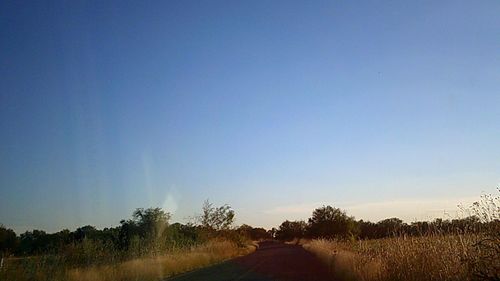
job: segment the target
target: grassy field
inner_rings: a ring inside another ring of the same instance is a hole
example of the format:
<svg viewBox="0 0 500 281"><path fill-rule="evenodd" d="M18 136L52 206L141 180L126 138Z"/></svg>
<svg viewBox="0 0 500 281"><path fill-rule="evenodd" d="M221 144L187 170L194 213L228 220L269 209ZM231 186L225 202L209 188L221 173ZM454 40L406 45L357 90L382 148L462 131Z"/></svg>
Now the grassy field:
<svg viewBox="0 0 500 281"><path fill-rule="evenodd" d="M214 240L186 249L178 250L160 255L143 257L105 265L98 265L83 267L76 267L66 264L63 258L56 256L46 256L22 258L15 258L6 260L3 267L0 272L0 280L4 281L53 280L88 281L106 281L157 280L180 273L203 267L220 262L224 260L249 253L255 250L255 246L240 247L235 243L225 240Z"/></svg>
<svg viewBox="0 0 500 281"><path fill-rule="evenodd" d="M489 249L483 249L483 254L492 254L497 256L490 260L480 259L488 264L479 264L475 263L480 257L477 247L479 241L484 241L483 237L471 234L466 235L431 235L420 237L398 237L374 240L364 240L347 242L331 241L319 239L302 242L303 247L317 255L320 259L328 265L331 273L338 280L356 280L365 281L386 280L425 281L440 280L473 280L480 279L475 274L479 271L498 270L500 262L498 252L485 253ZM495 275L494 271L489 274ZM485 268L476 268L480 266Z"/></svg>

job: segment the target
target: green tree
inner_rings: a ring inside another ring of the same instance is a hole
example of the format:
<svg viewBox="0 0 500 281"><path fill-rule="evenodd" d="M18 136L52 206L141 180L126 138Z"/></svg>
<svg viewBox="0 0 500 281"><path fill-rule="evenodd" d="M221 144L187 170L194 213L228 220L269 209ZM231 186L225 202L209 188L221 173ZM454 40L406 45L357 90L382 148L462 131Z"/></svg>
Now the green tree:
<svg viewBox="0 0 500 281"><path fill-rule="evenodd" d="M253 240L258 240L267 239L271 238L271 235L263 228L255 228L245 224L242 224L237 230L240 235L242 235L247 238Z"/></svg>
<svg viewBox="0 0 500 281"><path fill-rule="evenodd" d="M207 199L204 203L202 210L203 212L200 219L202 227L211 230L215 230L217 231L230 229L234 221L235 214L231 207L227 204L219 207L215 207Z"/></svg>
<svg viewBox="0 0 500 281"><path fill-rule="evenodd" d="M86 238L93 238L93 236L95 236L98 231L94 226L87 225L87 226L80 227L76 229L73 235L75 240L79 242Z"/></svg>
<svg viewBox="0 0 500 281"><path fill-rule="evenodd" d="M160 208L147 208L149 209L137 208L133 213L133 219L138 227L141 237L149 239L154 240L160 237L168 226L168 223L171 217L171 215Z"/></svg>
<svg viewBox="0 0 500 281"><path fill-rule="evenodd" d="M275 235L278 240L289 241L294 239L295 238L302 238L306 235L307 226L306 222L302 221L291 221L285 220L279 227Z"/></svg>
<svg viewBox="0 0 500 281"><path fill-rule="evenodd" d="M17 246L18 242L17 237L15 233L12 229L9 229L0 224L0 257L4 254L13 253L15 250Z"/></svg>
<svg viewBox="0 0 500 281"><path fill-rule="evenodd" d="M120 221L121 226L118 232L118 246L122 249L130 249L132 244L134 244L136 248L142 248L141 243L144 243L149 246L160 241L160 239L164 234L171 216L168 212L164 212L161 208L150 208L146 209L142 208L137 208L132 215L132 219Z"/></svg>
<svg viewBox="0 0 500 281"><path fill-rule="evenodd" d="M377 225L379 228L381 232L382 237L386 237L398 235L403 231L405 225L401 219L397 218L389 218L378 222Z"/></svg>
<svg viewBox="0 0 500 281"><path fill-rule="evenodd" d="M358 234L358 228L356 222L353 217L348 216L343 210L329 206L324 206L314 210L312 216L309 220L309 235L315 238L343 238L355 236Z"/></svg>
<svg viewBox="0 0 500 281"><path fill-rule="evenodd" d="M49 250L50 246L49 241L50 243L49 235L45 231L39 230L34 230L32 231L27 231L20 235L20 240L19 251L24 254L36 254L43 253Z"/></svg>

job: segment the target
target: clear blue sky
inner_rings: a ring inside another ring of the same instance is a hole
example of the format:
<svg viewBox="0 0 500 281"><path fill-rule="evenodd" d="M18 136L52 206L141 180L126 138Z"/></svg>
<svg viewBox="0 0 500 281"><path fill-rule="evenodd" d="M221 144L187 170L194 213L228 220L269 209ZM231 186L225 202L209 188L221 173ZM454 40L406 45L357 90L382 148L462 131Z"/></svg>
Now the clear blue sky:
<svg viewBox="0 0 500 281"><path fill-rule="evenodd" d="M294 219L307 218L313 207L325 203L343 207L359 218L377 220L391 215L411 219L431 217L469 199L494 190L500 181L500 1L98 1L1 1L0 10L0 222L19 231L36 228L52 231L89 224L101 227L117 224L137 207L161 206L174 213L174 220L183 221L197 213L206 197L218 204L229 203L237 210L238 222L267 227L278 225L284 218Z"/></svg>

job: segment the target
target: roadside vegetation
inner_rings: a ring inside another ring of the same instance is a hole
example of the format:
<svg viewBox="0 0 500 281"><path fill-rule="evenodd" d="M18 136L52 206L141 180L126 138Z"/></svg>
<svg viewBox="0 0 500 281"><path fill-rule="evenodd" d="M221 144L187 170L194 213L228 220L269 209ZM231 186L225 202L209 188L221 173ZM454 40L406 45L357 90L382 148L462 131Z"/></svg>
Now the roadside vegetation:
<svg viewBox="0 0 500 281"><path fill-rule="evenodd" d="M156 280L209 265L252 252L258 246L251 241L275 239L300 245L317 256L328 268L333 280L342 281L395 281L500 280L500 188L498 196L482 195L481 200L466 208L461 208L464 214L463 218L406 223L397 218L390 218L375 223L356 219L340 209L330 206L323 206L314 210L307 221L284 221L279 227L269 230L243 225L239 227L233 227L235 214L229 205L215 206L206 200L201 213L194 222L186 224L170 223L170 215L159 208L136 209L129 220L121 220L119 226L100 230L90 226L80 227L74 231L64 230L51 234L38 230L28 231L20 235L0 225L0 252L2 259L0 266L0 280L13 281L35 280L106 281Z"/></svg>
<svg viewBox="0 0 500 281"><path fill-rule="evenodd" d="M90 226L80 227L74 231L64 230L51 234L38 230L28 231L18 236L14 231L0 225L0 251L1 257L0 280L4 281L38 280L69 280L73 281L108 280L156 280L223 261L233 257L249 253L256 249L251 240L266 238L267 233L264 229L254 228L245 225L238 228L233 227L235 212L227 205L216 207L206 201L202 210L202 214L198 216L195 223L183 224L177 223L169 224L170 214L159 208L137 209L133 212L131 219L121 221L119 226L100 230Z"/></svg>
<svg viewBox="0 0 500 281"><path fill-rule="evenodd" d="M484 195L480 201L465 209L468 216L461 219L446 220L438 219L431 222L416 222L407 224L396 218L387 219L376 223L357 221L341 210L328 206L316 209L307 223L305 221L285 222L276 231L276 236L280 239L299 244L319 257L328 267L334 280L385 281L412 280L416 281L449 280L500 280L500 196Z"/></svg>

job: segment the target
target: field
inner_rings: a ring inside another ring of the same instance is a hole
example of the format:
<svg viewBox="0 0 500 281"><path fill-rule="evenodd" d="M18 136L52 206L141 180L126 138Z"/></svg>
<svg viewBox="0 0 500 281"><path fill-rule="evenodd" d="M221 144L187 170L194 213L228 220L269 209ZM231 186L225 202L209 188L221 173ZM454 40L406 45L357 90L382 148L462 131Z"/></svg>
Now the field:
<svg viewBox="0 0 500 281"><path fill-rule="evenodd" d="M235 243L224 240L212 240L200 245L185 249L167 253L161 255L138 258L126 261L104 265L95 265L84 267L75 267L65 263L63 258L55 256L49 256L7 259L0 273L0 280L10 281L41 280L100 281L156 280L216 263L238 256L250 253L256 248L252 245L245 247L240 247Z"/></svg>
<svg viewBox="0 0 500 281"><path fill-rule="evenodd" d="M3 257L0 269L0 281L52 280L87 281L153 281L201 268L205 269L178 276L176 280L260 280L315 281L322 280L351 281L419 281L500 280L500 196L484 195L482 200L473 204L468 217L449 220L437 219L429 222L423 221L408 224L397 218L390 218L375 223L359 220L332 206L325 206L315 209L308 221L285 221L276 229L267 230L244 225L233 227L234 211L227 205L214 207L207 201L203 207L203 213L198 224L167 223L171 215L158 208L137 209L130 220L120 220L120 226L100 230L90 226L80 227L74 231L64 230L50 234L38 230L28 231L18 236L10 229L0 226L0 251ZM210 266L242 255L247 256L214 266ZM261 241L262 248L250 241Z"/></svg>
<svg viewBox="0 0 500 281"><path fill-rule="evenodd" d="M352 280L369 281L388 280L392 281L401 280L412 281L453 280L498 280L499 276L500 262L498 253L499 241L493 241L486 237L474 234L458 235L440 235L436 234L419 237L397 237L372 240L346 241L338 241L319 239L300 242L304 248L318 256L328 267L331 275L337 280ZM479 246L486 241L491 241L488 245Z"/></svg>

